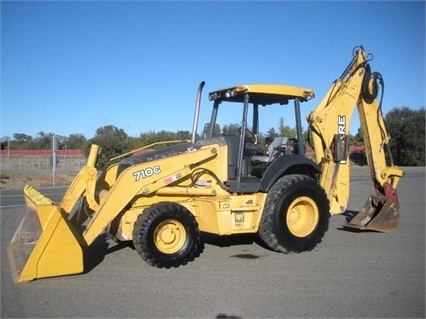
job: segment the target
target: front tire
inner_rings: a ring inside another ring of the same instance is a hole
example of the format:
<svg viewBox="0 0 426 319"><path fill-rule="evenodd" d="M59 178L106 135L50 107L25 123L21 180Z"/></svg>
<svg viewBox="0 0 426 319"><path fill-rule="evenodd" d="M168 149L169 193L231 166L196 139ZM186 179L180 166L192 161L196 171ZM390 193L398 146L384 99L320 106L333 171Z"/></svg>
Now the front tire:
<svg viewBox="0 0 426 319"><path fill-rule="evenodd" d="M141 257L150 265L160 268L164 268L177 267L195 259L200 241L200 232L198 228L198 224L193 214L184 207L178 204L170 202L161 202L148 207L137 219L134 226L133 235L133 242L136 250Z"/></svg>
<svg viewBox="0 0 426 319"><path fill-rule="evenodd" d="M281 177L269 190L259 229L259 236L269 248L275 251L284 253L309 251L319 244L328 228L330 215L329 210L329 201L325 192L321 186L313 179L304 175L295 174Z"/></svg>

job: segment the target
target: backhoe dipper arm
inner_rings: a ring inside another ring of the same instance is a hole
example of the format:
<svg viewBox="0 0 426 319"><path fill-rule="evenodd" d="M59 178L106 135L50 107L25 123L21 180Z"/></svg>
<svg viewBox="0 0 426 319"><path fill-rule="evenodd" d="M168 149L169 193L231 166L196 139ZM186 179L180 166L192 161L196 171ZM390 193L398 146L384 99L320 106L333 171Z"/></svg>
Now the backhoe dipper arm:
<svg viewBox="0 0 426 319"><path fill-rule="evenodd" d="M366 150L367 161L372 179L378 192L387 196L386 191L386 187L390 186L394 189L396 189L400 179L404 174L403 171L394 165L389 146L390 138L387 132L381 111L380 105L376 100L369 104L362 99L360 99L358 106L360 122ZM387 159L389 163L389 167L387 164Z"/></svg>
<svg viewBox="0 0 426 319"><path fill-rule="evenodd" d="M347 208L350 192L350 167L348 147L348 142L349 127L355 106L357 106L366 150L366 155L370 173L376 190L376 195L380 197L373 202L382 202L389 197L397 207L398 203L395 189L404 172L393 164L388 145L390 139L386 130L381 110L381 104L377 100L377 94L380 86L383 96L383 83L380 73L370 73L368 56L361 46L354 53L354 57L340 78L334 82L316 109L307 118L311 129L316 161L322 168L320 183L326 191L330 200L332 214L343 213ZM391 163L388 167L387 160ZM379 212L375 210L375 216Z"/></svg>

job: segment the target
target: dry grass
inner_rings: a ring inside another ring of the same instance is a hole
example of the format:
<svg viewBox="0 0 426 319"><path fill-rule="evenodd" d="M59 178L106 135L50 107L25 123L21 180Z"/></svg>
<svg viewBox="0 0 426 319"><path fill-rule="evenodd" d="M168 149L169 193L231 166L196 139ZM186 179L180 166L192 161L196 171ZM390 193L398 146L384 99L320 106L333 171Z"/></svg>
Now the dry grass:
<svg viewBox="0 0 426 319"><path fill-rule="evenodd" d="M68 186L72 181L76 174L55 174L54 179L52 173L45 173L23 172L2 172L0 176L0 189L21 189L27 184L36 187L46 187L55 185L56 186L61 186L63 185Z"/></svg>

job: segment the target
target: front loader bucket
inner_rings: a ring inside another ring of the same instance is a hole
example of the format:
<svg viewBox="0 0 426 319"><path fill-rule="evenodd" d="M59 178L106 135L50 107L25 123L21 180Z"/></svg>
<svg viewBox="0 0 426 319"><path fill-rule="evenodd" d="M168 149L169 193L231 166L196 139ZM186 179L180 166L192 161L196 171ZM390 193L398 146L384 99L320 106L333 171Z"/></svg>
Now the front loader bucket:
<svg viewBox="0 0 426 319"><path fill-rule="evenodd" d="M387 233L393 231L399 224L400 215L398 202L391 198L390 197L370 195L365 204L358 215L357 215L350 221L342 226L346 228L351 228L361 230L369 230Z"/></svg>
<svg viewBox="0 0 426 319"><path fill-rule="evenodd" d="M10 245L7 249L13 277L14 283L24 283L39 278L81 273L83 270L83 241L72 224L68 221L67 214L65 213L49 199L30 186L24 188L25 199L27 204L27 213L21 222L12 240Z"/></svg>

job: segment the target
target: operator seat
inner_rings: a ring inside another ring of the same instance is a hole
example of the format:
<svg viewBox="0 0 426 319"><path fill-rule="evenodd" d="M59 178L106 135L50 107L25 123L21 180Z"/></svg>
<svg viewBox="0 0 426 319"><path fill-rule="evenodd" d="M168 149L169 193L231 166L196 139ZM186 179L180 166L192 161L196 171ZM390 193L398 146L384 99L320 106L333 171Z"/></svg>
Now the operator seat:
<svg viewBox="0 0 426 319"><path fill-rule="evenodd" d="M267 149L268 151L268 155L255 155L251 157L251 175L258 178L262 178L262 177L268 166L272 162L274 158L278 157L280 153L286 153L286 146L289 138L283 136L279 136L274 139Z"/></svg>
<svg viewBox="0 0 426 319"><path fill-rule="evenodd" d="M255 155L251 157L251 159L252 163L265 164L269 163L279 152L285 152L285 145L286 147L288 141L288 137L281 136L277 136L268 147L267 149L268 151L268 155Z"/></svg>

